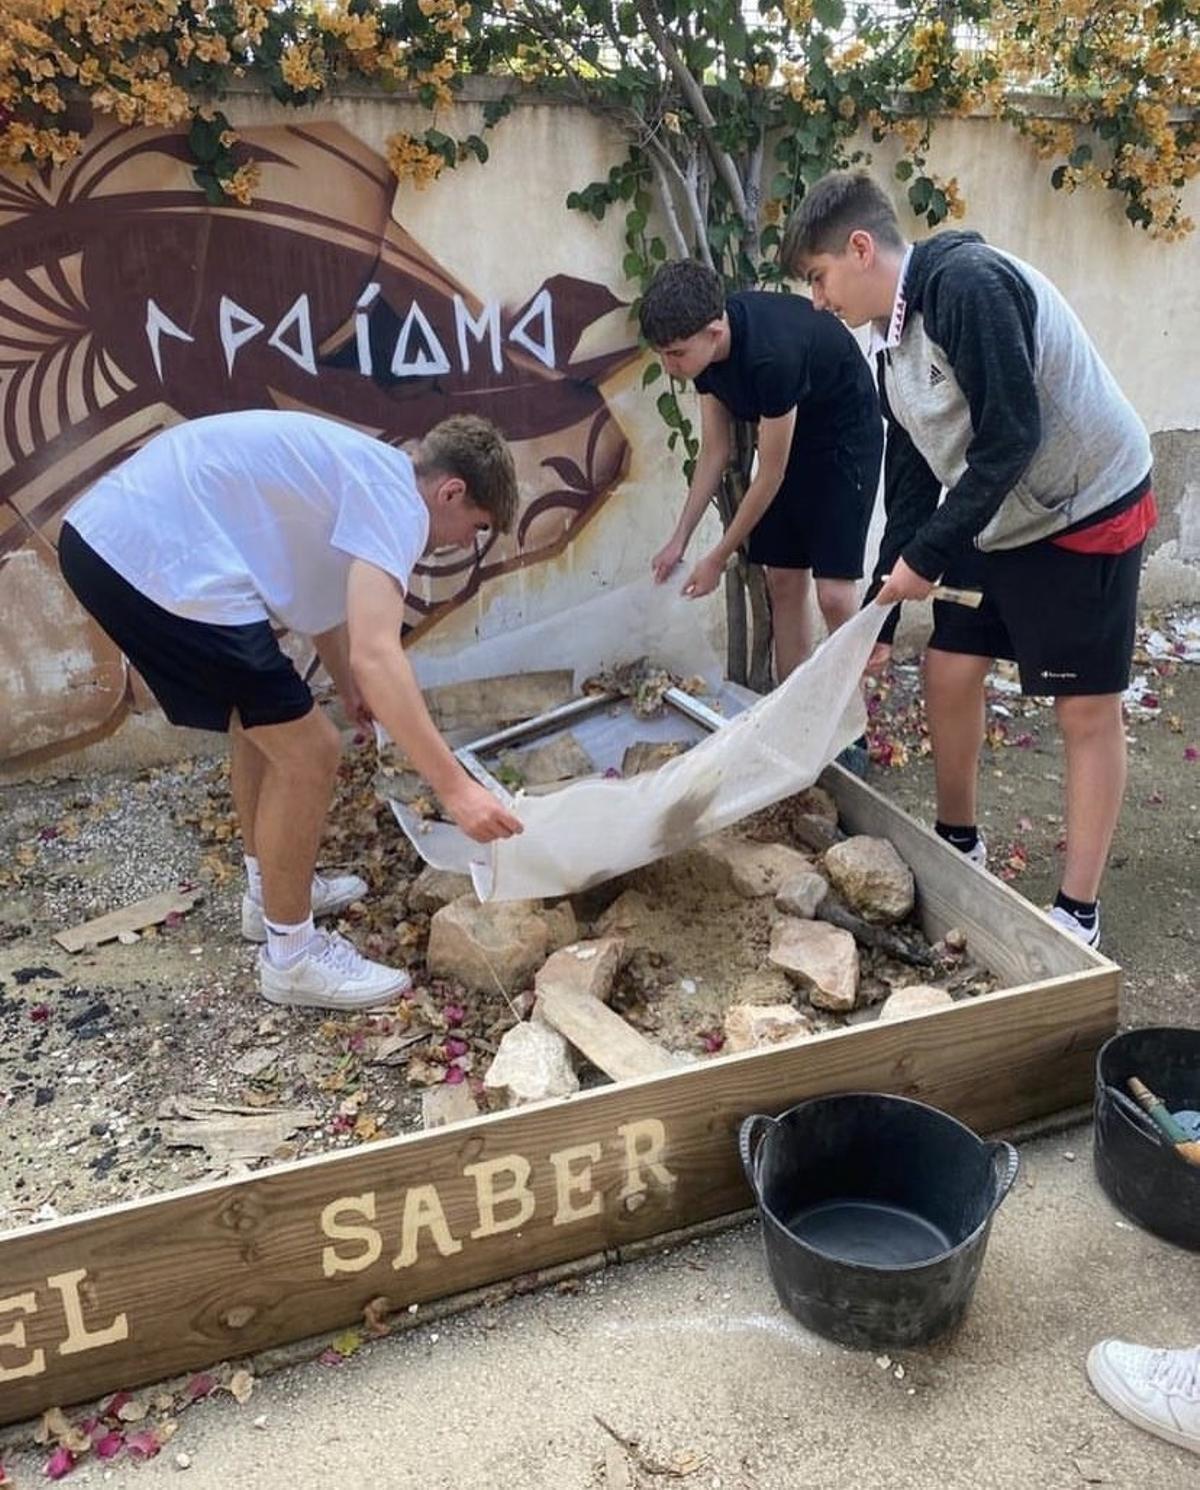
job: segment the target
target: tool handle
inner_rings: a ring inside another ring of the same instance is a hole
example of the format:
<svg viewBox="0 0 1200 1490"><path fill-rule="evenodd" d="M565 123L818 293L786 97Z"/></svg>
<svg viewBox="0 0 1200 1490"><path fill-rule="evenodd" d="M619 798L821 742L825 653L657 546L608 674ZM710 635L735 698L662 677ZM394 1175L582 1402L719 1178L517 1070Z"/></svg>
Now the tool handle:
<svg viewBox="0 0 1200 1490"><path fill-rule="evenodd" d="M961 605L974 609L978 609L984 599L982 591L965 589L938 584L934 586L931 595L932 599Z"/></svg>
<svg viewBox="0 0 1200 1490"><path fill-rule="evenodd" d="M1151 1091L1136 1077L1129 1077L1126 1084L1131 1093L1173 1145L1187 1144L1191 1137L1176 1120L1161 1098Z"/></svg>

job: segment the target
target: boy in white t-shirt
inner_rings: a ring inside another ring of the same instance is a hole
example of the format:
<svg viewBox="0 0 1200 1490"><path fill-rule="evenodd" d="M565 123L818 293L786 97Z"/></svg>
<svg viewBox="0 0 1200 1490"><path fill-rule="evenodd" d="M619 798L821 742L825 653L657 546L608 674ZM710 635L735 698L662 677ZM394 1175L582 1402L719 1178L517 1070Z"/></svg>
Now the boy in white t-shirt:
<svg viewBox="0 0 1200 1490"><path fill-rule="evenodd" d="M317 1008L364 1008L394 1000L411 985L406 973L364 959L339 935L316 931L312 916L340 911L368 889L355 875L329 879L315 875L316 854L333 793L341 738L279 646L272 622L310 636L352 720L379 719L467 835L482 843L521 832L520 821L463 769L428 714L401 642L406 587L421 554L444 547L467 547L486 531L508 531L519 497L511 454L500 432L485 419L459 415L436 425L409 454L337 422L302 413L254 410L211 416L165 430L89 490L68 512L59 539L59 564L73 592L144 677L171 722L232 733L231 782L245 847L248 884L242 907L242 934L264 944L259 960L261 993L274 1003Z"/></svg>

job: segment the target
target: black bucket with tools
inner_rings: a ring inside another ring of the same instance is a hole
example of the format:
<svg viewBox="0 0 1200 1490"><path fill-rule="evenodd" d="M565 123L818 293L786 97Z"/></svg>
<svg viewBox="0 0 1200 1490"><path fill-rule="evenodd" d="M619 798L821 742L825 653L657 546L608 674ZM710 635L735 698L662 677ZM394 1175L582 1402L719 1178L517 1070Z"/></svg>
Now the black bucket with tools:
<svg viewBox="0 0 1200 1490"><path fill-rule="evenodd" d="M1094 1162L1098 1180L1110 1199L1127 1217L1153 1233L1180 1246L1200 1252L1200 1030L1164 1027L1135 1029L1110 1038L1097 1054L1094 1117ZM1133 1097L1138 1086L1158 1098L1182 1134L1183 1142L1173 1141Z"/></svg>
<svg viewBox="0 0 1200 1490"><path fill-rule="evenodd" d="M850 1093L811 1099L774 1118L756 1114L745 1119L740 1132L741 1159L759 1208L769 1271L781 1302L805 1327L854 1348L909 1347L927 1342L957 1326L969 1305L982 1263L994 1213L1014 1181L1020 1160L1011 1143L985 1141L949 1115L912 1099L871 1093Z"/></svg>

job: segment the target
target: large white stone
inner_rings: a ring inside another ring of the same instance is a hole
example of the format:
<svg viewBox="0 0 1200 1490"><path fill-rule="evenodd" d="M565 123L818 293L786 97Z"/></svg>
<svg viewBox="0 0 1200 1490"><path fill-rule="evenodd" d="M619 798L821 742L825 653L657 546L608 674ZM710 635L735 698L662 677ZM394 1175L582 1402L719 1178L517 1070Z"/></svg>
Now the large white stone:
<svg viewBox="0 0 1200 1490"><path fill-rule="evenodd" d="M811 860L800 851L779 843L759 843L722 833L705 840L698 846L698 852L723 869L735 890L748 899L775 894L785 880L811 868Z"/></svg>
<svg viewBox="0 0 1200 1490"><path fill-rule="evenodd" d="M569 1045L558 1032L540 1020L517 1024L502 1037L495 1059L484 1078L484 1088L506 1106L515 1106L542 1100L569 1096L578 1090L579 1083L571 1062Z"/></svg>
<svg viewBox="0 0 1200 1490"><path fill-rule="evenodd" d="M476 899L470 875L463 875L426 865L412 883L408 891L407 904L411 911L432 913L454 900L468 895Z"/></svg>
<svg viewBox="0 0 1200 1490"><path fill-rule="evenodd" d="M624 941L616 936L596 940L572 943L553 953L535 975L535 988L540 993L548 987L563 988L607 1002L624 954Z"/></svg>
<svg viewBox="0 0 1200 1490"><path fill-rule="evenodd" d="M778 966L797 984L806 990L811 1003L817 1007L843 1012L853 1009L856 1001L859 981L859 958L856 943L850 933L820 921L806 921L788 917L780 920L773 928L769 956L771 962Z"/></svg>
<svg viewBox="0 0 1200 1490"><path fill-rule="evenodd" d="M510 996L524 989L551 949L551 929L538 902L520 901L480 904L472 893L449 903L431 917L426 963L432 976L458 982L473 991L496 991L498 985Z"/></svg>
<svg viewBox="0 0 1200 1490"><path fill-rule="evenodd" d="M778 908L790 915L803 919L811 919L820 903L828 892L828 883L822 875L811 869L805 869L784 879L775 896L775 903Z"/></svg>
<svg viewBox="0 0 1200 1490"><path fill-rule="evenodd" d="M878 1017L880 1021L889 1021L910 1015L951 1006L954 1002L952 996L945 989L924 985L911 985L891 993L881 1007Z"/></svg>
<svg viewBox="0 0 1200 1490"><path fill-rule="evenodd" d="M727 1052L735 1053L806 1037L814 1032L812 1024L802 1013L789 1004L766 1005L744 1004L730 1007L723 1018Z"/></svg>
<svg viewBox="0 0 1200 1490"><path fill-rule="evenodd" d="M824 857L824 867L831 881L852 907L867 919L876 922L894 923L904 919L912 911L915 901L915 882L911 871L888 840L864 835L859 835L830 846Z"/></svg>

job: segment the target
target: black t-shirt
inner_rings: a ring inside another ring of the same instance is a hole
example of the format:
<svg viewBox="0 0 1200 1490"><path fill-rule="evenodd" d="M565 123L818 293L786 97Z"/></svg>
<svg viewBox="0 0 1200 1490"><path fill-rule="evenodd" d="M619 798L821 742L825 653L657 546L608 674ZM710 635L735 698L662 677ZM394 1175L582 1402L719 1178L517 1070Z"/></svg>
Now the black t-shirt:
<svg viewBox="0 0 1200 1490"><path fill-rule="evenodd" d="M737 418L751 421L782 416L795 407L796 421L792 448L856 448L879 438L880 418L877 393L869 365L849 330L831 312L817 311L806 297L787 293L747 291L730 294L725 305L732 339L729 357L713 363L694 380L697 391L715 396Z"/></svg>

